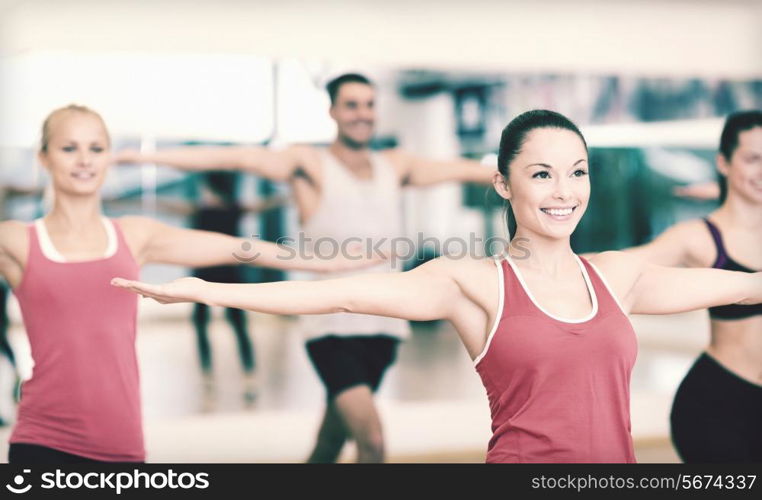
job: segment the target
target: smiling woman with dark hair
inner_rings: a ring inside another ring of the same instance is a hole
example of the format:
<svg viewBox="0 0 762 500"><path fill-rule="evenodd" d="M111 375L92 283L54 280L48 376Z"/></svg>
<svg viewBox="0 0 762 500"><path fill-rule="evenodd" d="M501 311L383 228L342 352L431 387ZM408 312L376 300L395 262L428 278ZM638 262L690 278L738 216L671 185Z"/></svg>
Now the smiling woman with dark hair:
<svg viewBox="0 0 762 500"><path fill-rule="evenodd" d="M511 204L518 226L513 238L525 238L522 247L530 251L529 258L513 260L508 253L495 259L436 259L405 273L364 275L317 282L291 282L252 284L216 284L189 277L160 286L115 277L113 284L165 303L193 301L276 314L323 314L343 311L418 320L447 319L454 325L486 388L491 409L493 434L487 454L487 462L635 462L630 430L629 383L638 345L627 314L664 314L732 303L762 303L762 273L751 274L712 269L680 269L651 265L623 252L604 252L587 261L572 253L570 237L589 204L590 189L585 142L575 125L558 113L536 109L517 117L503 130L498 167L493 183L497 193Z"/></svg>

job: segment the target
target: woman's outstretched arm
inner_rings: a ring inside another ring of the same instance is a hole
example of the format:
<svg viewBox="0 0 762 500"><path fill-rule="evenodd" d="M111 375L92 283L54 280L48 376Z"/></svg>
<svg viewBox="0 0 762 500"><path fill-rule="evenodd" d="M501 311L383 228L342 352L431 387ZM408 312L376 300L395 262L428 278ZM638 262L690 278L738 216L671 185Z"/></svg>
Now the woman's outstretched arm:
<svg viewBox="0 0 762 500"><path fill-rule="evenodd" d="M680 268L655 265L627 252L603 252L590 261L600 267L626 311L635 314L670 314L729 304L751 304L762 303L762 273L748 273L707 268Z"/></svg>
<svg viewBox="0 0 762 500"><path fill-rule="evenodd" d="M259 240L241 238L215 232L181 228L167 225L148 217L136 216L121 217L120 222L128 227L135 238L135 249L140 263L159 263L193 267L245 264L256 266L286 270L300 270L318 272L333 272L363 269L379 263L390 255L363 255L352 246L342 246L338 255L328 258L306 253L297 248Z"/></svg>
<svg viewBox="0 0 762 500"><path fill-rule="evenodd" d="M227 284L207 282L196 278L183 278L167 284L155 285L115 278L111 284L154 299L161 303L184 302L199 302L211 305L245 309L264 313L289 315L302 314L322 314L340 312L361 313L415 320L449 319L449 313L454 309L453 305L462 299L462 293L456 282L447 270L447 264L434 260L406 273L375 273L322 281L296 281L254 284Z"/></svg>
<svg viewBox="0 0 762 500"><path fill-rule="evenodd" d="M292 147L282 151L273 151L261 146L219 146L215 147L203 146L186 146L186 147L149 152L142 152L134 150L123 150L114 153L114 162L120 164L133 164L152 163L168 166L187 171L226 170L236 170L248 172L275 181L286 181L291 178L295 171L303 162L303 148Z"/></svg>
<svg viewBox="0 0 762 500"><path fill-rule="evenodd" d="M633 289L633 299L632 312L638 314L669 314L729 304L753 304L762 303L762 272L750 273L704 268L684 269L645 264L640 276Z"/></svg>

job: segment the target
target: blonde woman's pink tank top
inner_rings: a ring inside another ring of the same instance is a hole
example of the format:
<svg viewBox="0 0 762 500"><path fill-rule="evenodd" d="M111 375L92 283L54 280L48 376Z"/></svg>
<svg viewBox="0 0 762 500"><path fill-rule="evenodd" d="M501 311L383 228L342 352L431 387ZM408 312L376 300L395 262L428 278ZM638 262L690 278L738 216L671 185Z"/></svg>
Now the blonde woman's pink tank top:
<svg viewBox="0 0 762 500"><path fill-rule="evenodd" d="M138 367L135 348L137 305L137 295L110 286L110 280L117 276L137 280L139 270L117 223L103 219L117 249L104 258L79 262L60 262L47 257L40 244L49 244L47 233L30 224L28 261L21 282L14 291L19 302L34 361L33 376L23 384L17 422L9 442L35 444L98 460L121 462L145 460L142 426Z"/></svg>

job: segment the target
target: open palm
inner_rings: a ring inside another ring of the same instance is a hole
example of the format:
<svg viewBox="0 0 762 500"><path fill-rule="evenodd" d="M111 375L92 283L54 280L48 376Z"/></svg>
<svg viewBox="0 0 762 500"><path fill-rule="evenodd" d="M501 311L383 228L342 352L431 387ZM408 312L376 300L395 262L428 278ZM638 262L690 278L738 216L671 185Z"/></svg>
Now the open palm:
<svg viewBox="0 0 762 500"><path fill-rule="evenodd" d="M205 280L193 277L184 277L165 284L152 284L120 278L114 278L110 283L114 286L126 289L146 297L151 298L162 304L185 302L194 302L198 301L199 291Z"/></svg>

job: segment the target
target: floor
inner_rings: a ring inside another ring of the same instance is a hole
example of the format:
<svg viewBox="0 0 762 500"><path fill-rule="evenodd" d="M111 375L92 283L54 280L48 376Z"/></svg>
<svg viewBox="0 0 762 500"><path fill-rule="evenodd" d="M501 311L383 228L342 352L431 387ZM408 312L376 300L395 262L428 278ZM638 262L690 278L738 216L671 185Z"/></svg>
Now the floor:
<svg viewBox="0 0 762 500"><path fill-rule="evenodd" d="M165 306L142 300L137 347L140 361L148 460L154 462L301 462L308 455L321 415L324 398L323 389L308 360L294 318L249 314L249 322L256 351L259 396L251 407L243 399L244 381L233 334L217 309L209 331L213 349L215 398L205 400L188 304ZM489 411L484 390L464 349L448 323L428 325L415 325L412 338L401 346L396 364L389 370L377 397L384 422L389 462L481 462L490 436ZM672 316L631 318L638 334L640 349L632 380L632 424L637 457L642 462L678 462L668 436L668 412L674 390L694 358L708 340L708 323L705 311ZM22 372L28 374L31 369L26 340L16 312L9 338L21 361ZM0 461L5 459L10 427L0 427ZM11 377L8 370L0 370L0 391L4 391ZM0 415L13 415L8 401L0 402ZM354 451L349 444L342 455L342 461L352 461Z"/></svg>

